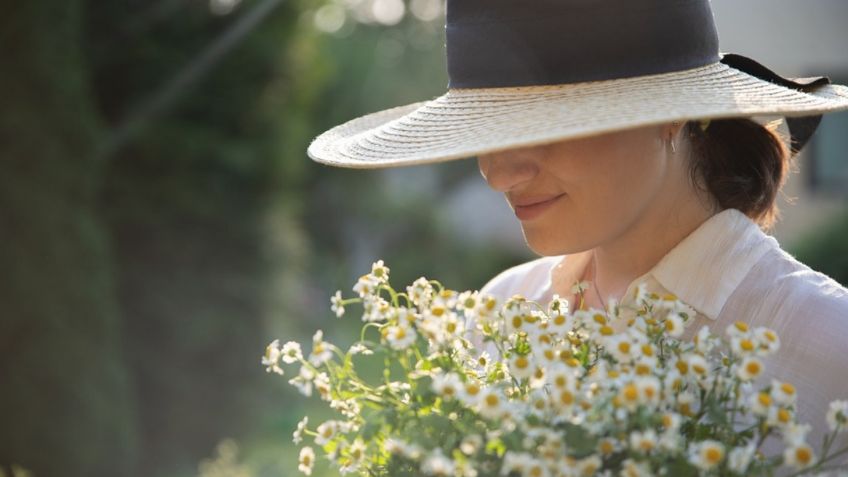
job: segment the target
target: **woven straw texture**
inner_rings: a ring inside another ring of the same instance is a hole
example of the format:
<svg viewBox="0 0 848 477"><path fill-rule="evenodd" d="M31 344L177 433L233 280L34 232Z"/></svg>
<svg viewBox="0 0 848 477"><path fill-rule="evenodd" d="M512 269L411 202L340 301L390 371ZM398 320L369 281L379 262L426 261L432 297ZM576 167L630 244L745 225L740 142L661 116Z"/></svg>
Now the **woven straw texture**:
<svg viewBox="0 0 848 477"><path fill-rule="evenodd" d="M713 64L684 71L624 79L546 86L496 88L454 89L435 99L390 109L360 117L331 129L317 137L308 148L308 155L315 161L334 166L356 168L397 167L459 159L519 146L526 146L678 120L776 115L791 117L848 110L848 85L824 85L809 94L764 81L722 63Z"/></svg>

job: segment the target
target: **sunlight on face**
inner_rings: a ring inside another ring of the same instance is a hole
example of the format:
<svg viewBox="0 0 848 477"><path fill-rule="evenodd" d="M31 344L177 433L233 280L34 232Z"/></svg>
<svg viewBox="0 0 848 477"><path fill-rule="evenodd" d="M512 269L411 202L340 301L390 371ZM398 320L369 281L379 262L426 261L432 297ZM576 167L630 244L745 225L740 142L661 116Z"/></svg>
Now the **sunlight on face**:
<svg viewBox="0 0 848 477"><path fill-rule="evenodd" d="M670 206L668 198L675 197L671 190L682 186L685 168L666 152L666 125L657 125L481 155L477 158L479 169L491 188L504 193L511 207L560 196L541 212L520 220L527 245L539 255L558 255L584 251L616 239L629 231L650 211Z"/></svg>

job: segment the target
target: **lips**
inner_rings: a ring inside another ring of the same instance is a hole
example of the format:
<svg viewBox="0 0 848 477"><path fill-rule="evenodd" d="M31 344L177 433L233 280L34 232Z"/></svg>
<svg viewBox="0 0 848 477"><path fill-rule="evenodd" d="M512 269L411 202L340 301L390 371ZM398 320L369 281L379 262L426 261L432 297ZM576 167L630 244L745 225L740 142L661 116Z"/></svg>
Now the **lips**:
<svg viewBox="0 0 848 477"><path fill-rule="evenodd" d="M543 196L523 198L514 202L514 212L521 221L530 220L540 215L566 194L560 194L553 196Z"/></svg>

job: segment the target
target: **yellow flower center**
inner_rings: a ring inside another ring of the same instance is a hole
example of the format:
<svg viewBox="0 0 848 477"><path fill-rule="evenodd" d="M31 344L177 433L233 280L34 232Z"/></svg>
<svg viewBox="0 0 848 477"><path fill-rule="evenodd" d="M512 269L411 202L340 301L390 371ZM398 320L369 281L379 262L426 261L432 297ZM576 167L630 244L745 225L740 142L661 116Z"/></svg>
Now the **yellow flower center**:
<svg viewBox="0 0 848 477"><path fill-rule="evenodd" d="M618 349L621 353L628 354L630 351L631 347L630 343L626 341L623 341L618 344Z"/></svg>
<svg viewBox="0 0 848 477"><path fill-rule="evenodd" d="M614 332L613 328L607 325L604 325L600 330L601 335L609 336L613 334Z"/></svg>
<svg viewBox="0 0 848 477"><path fill-rule="evenodd" d="M572 393L566 390L567 391L562 391L560 394L560 402L563 404L567 405L571 405L574 401L574 397Z"/></svg>
<svg viewBox="0 0 848 477"><path fill-rule="evenodd" d="M760 393L758 396L758 401L762 406L767 407L771 405L771 397L766 393Z"/></svg>
<svg viewBox="0 0 848 477"><path fill-rule="evenodd" d="M496 407L499 403L499 399L497 395L493 394L490 394L486 396L485 401L486 405L490 407Z"/></svg>
<svg viewBox="0 0 848 477"><path fill-rule="evenodd" d="M554 317L553 321L555 325L560 326L564 325L566 322L566 318L565 316L560 314Z"/></svg>
<svg viewBox="0 0 848 477"><path fill-rule="evenodd" d="M723 457L723 453L719 448L713 447L708 447L705 451L704 456L706 461L713 465L717 464L721 461Z"/></svg>
<svg viewBox="0 0 848 477"><path fill-rule="evenodd" d="M761 368L760 364L756 361L750 361L746 366L746 370L749 374L753 375L757 375L761 372Z"/></svg>
<svg viewBox="0 0 848 477"><path fill-rule="evenodd" d="M812 459L812 453L809 448L805 446L801 446L795 450L796 460L800 463L805 465L809 464Z"/></svg>
<svg viewBox="0 0 848 477"><path fill-rule="evenodd" d="M526 369L529 365L529 361L526 357L522 356L520 356L516 359L515 364L515 366L519 369Z"/></svg>
<svg viewBox="0 0 848 477"><path fill-rule="evenodd" d="M623 389L623 394L625 398L629 401L636 401L638 398L638 390L634 384L631 383L626 385Z"/></svg>
<svg viewBox="0 0 848 477"><path fill-rule="evenodd" d="M523 325L523 320L521 316L516 316L512 318L512 324L514 328L519 328Z"/></svg>
<svg viewBox="0 0 848 477"><path fill-rule="evenodd" d="M789 383L782 383L781 385L781 389L784 393L788 395L792 395L795 393L795 389L793 385Z"/></svg>
<svg viewBox="0 0 848 477"><path fill-rule="evenodd" d="M739 321L736 321L734 325L738 331L745 332L747 332L749 328L747 324L743 322Z"/></svg>
<svg viewBox="0 0 848 477"><path fill-rule="evenodd" d="M741 349L745 351L753 351L755 347L752 341L747 339L743 339L745 340L741 340L740 345Z"/></svg>

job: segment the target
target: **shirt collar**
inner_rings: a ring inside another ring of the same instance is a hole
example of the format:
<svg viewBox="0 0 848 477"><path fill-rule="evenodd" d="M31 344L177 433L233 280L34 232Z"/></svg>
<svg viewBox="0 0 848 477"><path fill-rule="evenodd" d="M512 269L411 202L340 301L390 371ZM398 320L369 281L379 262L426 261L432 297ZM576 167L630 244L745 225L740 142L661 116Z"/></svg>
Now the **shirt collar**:
<svg viewBox="0 0 848 477"><path fill-rule="evenodd" d="M756 263L768 250L779 247L777 240L764 233L756 223L738 209L726 209L709 218L664 256L649 273L666 289L707 317L713 320L717 318L731 295Z"/></svg>
<svg viewBox="0 0 848 477"><path fill-rule="evenodd" d="M668 252L649 272L633 281L624 296L632 296L633 289L650 275L664 288L705 316L713 320L717 319L726 302L756 262L769 250L780 246L776 240L762 231L759 226L738 209L725 209L709 218ZM565 256L554 257L556 265L551 268L546 289L568 290L582 276L591 256L591 250Z"/></svg>

